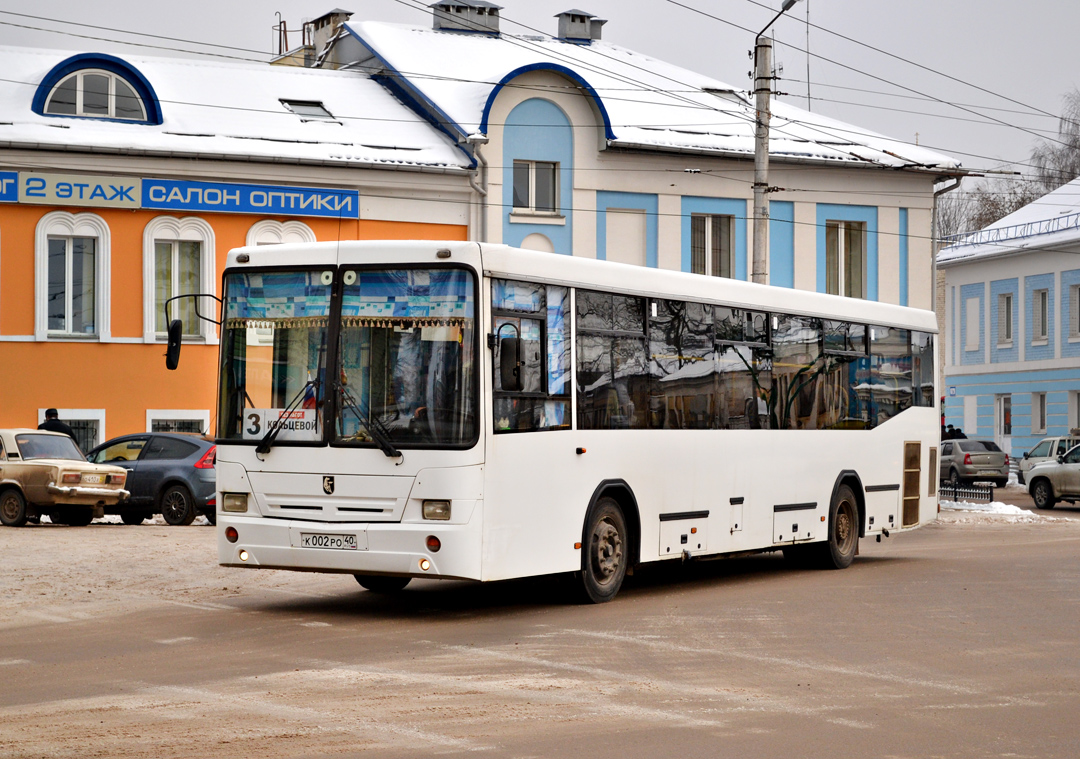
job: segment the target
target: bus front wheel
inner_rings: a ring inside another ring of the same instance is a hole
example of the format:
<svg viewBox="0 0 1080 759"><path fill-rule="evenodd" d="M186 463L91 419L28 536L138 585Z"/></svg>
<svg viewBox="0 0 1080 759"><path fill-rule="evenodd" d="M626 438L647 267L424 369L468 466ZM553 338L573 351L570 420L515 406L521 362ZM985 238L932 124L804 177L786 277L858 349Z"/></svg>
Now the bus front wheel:
<svg viewBox="0 0 1080 759"><path fill-rule="evenodd" d="M852 562L857 551L859 536L859 514L857 501L854 493L848 485L840 485L830 507L829 522L829 533L827 542L822 546L821 563L824 568L841 569L848 567Z"/></svg>
<svg viewBox="0 0 1080 759"><path fill-rule="evenodd" d="M581 576L585 600L592 603L602 603L610 601L617 595L626 574L628 558L627 529L624 515L617 501L609 496L598 500L590 511L586 524Z"/></svg>

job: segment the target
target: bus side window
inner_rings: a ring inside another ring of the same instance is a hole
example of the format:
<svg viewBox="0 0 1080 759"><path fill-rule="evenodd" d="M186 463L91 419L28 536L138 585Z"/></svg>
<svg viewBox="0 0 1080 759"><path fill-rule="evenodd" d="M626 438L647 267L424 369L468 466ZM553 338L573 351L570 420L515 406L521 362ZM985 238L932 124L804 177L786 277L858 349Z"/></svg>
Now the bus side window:
<svg viewBox="0 0 1080 759"><path fill-rule="evenodd" d="M516 281L493 279L492 284L493 333L493 407L494 429L496 433L564 429L570 427L569 374L569 323L566 312L569 302L569 288ZM521 384L519 388L503 387L501 372L501 357L502 338L520 337L519 369Z"/></svg>

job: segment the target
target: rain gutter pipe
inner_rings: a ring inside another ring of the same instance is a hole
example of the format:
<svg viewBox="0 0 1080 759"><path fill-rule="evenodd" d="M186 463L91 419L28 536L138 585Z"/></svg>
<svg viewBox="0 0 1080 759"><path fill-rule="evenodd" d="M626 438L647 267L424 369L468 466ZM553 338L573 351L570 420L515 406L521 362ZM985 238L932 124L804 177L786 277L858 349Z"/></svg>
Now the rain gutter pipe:
<svg viewBox="0 0 1080 759"><path fill-rule="evenodd" d="M488 143L489 137L480 133L467 136L467 141L472 147L479 166L477 170L471 171L469 175L469 182L472 189L476 191L480 198L479 205L479 242L487 242L487 211L488 179L487 172L488 164L481 151L481 146ZM478 172L480 176L481 186L477 185L475 180Z"/></svg>

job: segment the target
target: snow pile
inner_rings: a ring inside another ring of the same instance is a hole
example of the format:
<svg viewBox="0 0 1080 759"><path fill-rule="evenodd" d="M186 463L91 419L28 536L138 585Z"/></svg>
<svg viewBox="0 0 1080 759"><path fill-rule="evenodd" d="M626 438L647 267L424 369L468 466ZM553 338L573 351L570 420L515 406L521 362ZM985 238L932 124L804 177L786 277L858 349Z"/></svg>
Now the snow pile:
<svg viewBox="0 0 1080 759"><path fill-rule="evenodd" d="M1056 522L1080 525L1080 520L1039 515L1017 506L1001 502L981 503L958 501L939 500L940 510L939 521L947 521L953 523L966 523L987 522L1017 524L1030 524Z"/></svg>

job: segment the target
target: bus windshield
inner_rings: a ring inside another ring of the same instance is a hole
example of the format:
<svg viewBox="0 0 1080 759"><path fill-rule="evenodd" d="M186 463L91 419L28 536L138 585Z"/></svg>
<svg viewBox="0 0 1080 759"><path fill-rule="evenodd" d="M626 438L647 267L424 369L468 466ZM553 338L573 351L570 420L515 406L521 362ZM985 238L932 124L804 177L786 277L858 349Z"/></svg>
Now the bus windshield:
<svg viewBox="0 0 1080 759"><path fill-rule="evenodd" d="M280 425L277 442L322 440L322 402L326 395L325 382L333 273L332 269L231 273L226 276L219 410L219 438L261 441L274 425Z"/></svg>
<svg viewBox="0 0 1080 759"><path fill-rule="evenodd" d="M397 447L471 446L476 437L475 283L472 274L462 269L358 269L324 269L228 273L225 284L225 313L219 419L219 438L262 442L271 431L273 445L308 442L379 447L388 455L398 455ZM331 345L331 322L339 316L336 344ZM334 279L340 277L340 295L334 295Z"/></svg>
<svg viewBox="0 0 1080 759"><path fill-rule="evenodd" d="M340 443L376 444L386 452L388 446L461 446L473 443L476 436L475 389L475 288L472 275L462 269L440 269L350 270L344 271L339 344L338 404L334 439Z"/></svg>

